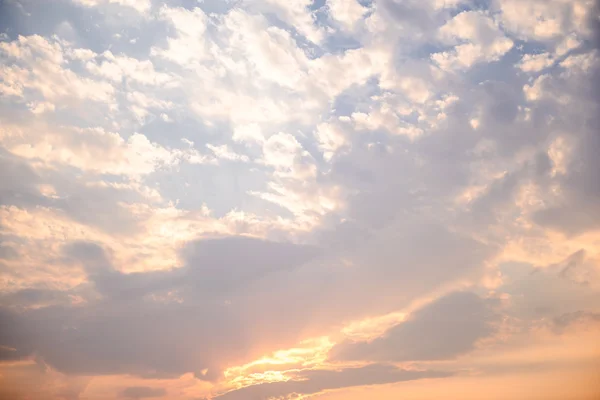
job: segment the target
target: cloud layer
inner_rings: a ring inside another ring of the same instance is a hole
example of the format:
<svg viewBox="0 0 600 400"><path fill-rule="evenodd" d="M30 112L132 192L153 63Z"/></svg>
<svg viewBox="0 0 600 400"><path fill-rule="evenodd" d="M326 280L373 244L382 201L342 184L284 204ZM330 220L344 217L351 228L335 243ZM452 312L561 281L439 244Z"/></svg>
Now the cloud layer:
<svg viewBox="0 0 600 400"><path fill-rule="evenodd" d="M258 399L439 397L457 385L465 388L464 397L532 399L531 394L507 392L510 382L554 382L579 399L596 398L600 390L587 380L598 363L600 350L594 342L600 310L600 135L600 61L600 2L588 0L424 0L233 0L58 0L51 2L13 0L0 3L0 396L18 399ZM535 392L546 399L565 394L550 385ZM440 389L434 394L422 384L431 378ZM485 385L506 377L495 393Z"/></svg>

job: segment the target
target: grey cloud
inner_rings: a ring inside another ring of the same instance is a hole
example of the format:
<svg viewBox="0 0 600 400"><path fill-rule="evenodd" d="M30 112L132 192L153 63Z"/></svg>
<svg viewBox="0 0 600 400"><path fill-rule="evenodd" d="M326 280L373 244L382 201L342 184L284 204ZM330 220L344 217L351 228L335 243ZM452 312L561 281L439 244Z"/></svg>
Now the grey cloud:
<svg viewBox="0 0 600 400"><path fill-rule="evenodd" d="M542 318L553 318L582 311L596 312L596 305L600 300L600 295L597 290L598 274L593 261L587 258L584 251L578 251L557 264L535 267L525 264L506 264L502 266L501 271L506 277L504 284L498 289L510 295L510 314L522 320L536 320Z"/></svg>
<svg viewBox="0 0 600 400"><path fill-rule="evenodd" d="M154 398L166 396L167 392L164 388L155 388L144 386L135 386L133 387L129 387L125 388L122 392L122 396L126 398L137 399Z"/></svg>
<svg viewBox="0 0 600 400"><path fill-rule="evenodd" d="M514 208L523 185L533 181L543 187L551 183L550 173L552 166L551 161L546 153L540 151L533 159L493 180L478 197L471 201L466 212L461 215L460 219L464 226L469 226L473 229L484 229L490 226L503 226L506 221L512 220L519 211ZM501 232L499 235L487 236L500 245L504 239Z"/></svg>
<svg viewBox="0 0 600 400"><path fill-rule="evenodd" d="M588 22L592 31L592 36L593 44L595 48L600 49L600 0L595 0L594 5L590 10L588 17Z"/></svg>
<svg viewBox="0 0 600 400"><path fill-rule="evenodd" d="M90 289L80 288L78 293L89 302L77 307L60 305L21 312L5 310L1 320L15 321L2 344L28 353L33 351L58 370L74 374L110 374L127 373L145 376L172 376L209 369L209 379L218 379L220 369L235 362L242 362L277 348L292 346L298 340L330 328L342 320L370 315L394 307L404 306L412 297L425 293L431 287L471 272L489 254L489 249L472 240L457 235L438 225L405 215L403 219L368 240L356 249L345 250L340 254L356 262L354 267L340 267L336 258L326 254L318 258L319 251L313 248L246 238L230 238L201 241L189 244L181 254L187 261L185 266L175 270L126 274L116 271L107 253L96 244L77 242L65 248L65 258L82 264L89 277ZM417 245L424 239L433 247Z"/></svg>
<svg viewBox="0 0 600 400"><path fill-rule="evenodd" d="M33 352L60 371L75 374L100 374L131 373L146 376L173 376L209 368L209 377L218 378L218 372L224 363L234 361L254 350L252 346L267 342L277 343L279 336L290 337L273 328L282 323L270 316L266 326L253 327L261 314L268 315L269 308L261 308L253 299L253 291L248 288L252 281L279 272L286 272L316 256L317 252L313 248L246 238L224 238L193 243L184 251L188 264L182 268L169 271L124 274L115 270L108 255L101 247L93 243L77 242L66 247L64 252L67 259L82 263L93 288L101 297L87 293L87 304L79 306L59 305L23 311L1 309L0 321L11 327L0 335L0 344L19 350L19 356ZM5 298L15 306L17 301L29 301L31 296L64 296L62 292L33 292ZM241 303L227 306L227 298L237 298ZM176 299L169 298L169 293L176 293ZM167 296L164 301L152 296Z"/></svg>
<svg viewBox="0 0 600 400"><path fill-rule="evenodd" d="M589 121L585 121L589 124L587 132L578 138L578 143L572 154L572 158L567 168L568 172L566 176L560 179L565 195L565 200L558 204L539 211L534 216L534 220L539 224L560 230L570 235L576 235L589 230L594 230L600 226L600 205L598 201L600 197L600 180L598 176L600 169L600 159L597 155L600 150L600 136L594 128L600 126L600 119L596 117ZM596 108L600 111L600 105Z"/></svg>
<svg viewBox="0 0 600 400"><path fill-rule="evenodd" d="M332 358L340 360L404 361L449 359L472 350L478 340L488 336L493 332L494 313L490 306L489 302L472 293L466 292L456 292L441 298L419 310L408 320L390 329L381 337L369 342L349 342L338 345L332 349Z"/></svg>
<svg viewBox="0 0 600 400"><path fill-rule="evenodd" d="M514 200L518 190L525 176L521 170L513 173L506 173L503 177L498 179L492 183L483 195L474 200L470 208L469 219L474 220L478 223L488 224L495 223L502 215L502 210L514 206Z"/></svg>
<svg viewBox="0 0 600 400"><path fill-rule="evenodd" d="M407 25L420 34L431 32L435 28L442 25L443 19L436 18L432 10L428 8L427 3L412 0L408 1L386 0L382 0L377 4L383 10L382 14L396 24L400 26Z"/></svg>
<svg viewBox="0 0 600 400"><path fill-rule="evenodd" d="M9 260L16 259L19 255L18 251L14 249L14 248L7 245L2 245L1 240L0 243L0 259Z"/></svg>
<svg viewBox="0 0 600 400"><path fill-rule="evenodd" d="M253 280L258 280L264 276L276 272L284 272L305 263L319 254L318 250L313 247L295 245L288 243L277 243L242 237L233 237L215 240L203 240L191 243L182 251L190 267L187 274L189 279L205 285L207 290L219 292L226 291Z"/></svg>
<svg viewBox="0 0 600 400"><path fill-rule="evenodd" d="M0 330L0 361L13 360L17 360L25 357L31 354L32 350L31 345L34 333L31 329L32 327L28 322L21 318L21 314L16 313L13 311L4 307L0 307L0 319L2 327Z"/></svg>
<svg viewBox="0 0 600 400"><path fill-rule="evenodd" d="M334 370L309 370L298 373L292 381L260 384L232 391L214 398L216 400L264 400L274 398L280 398L287 395L308 395L317 393L322 391L357 386L373 385L432 378L441 378L450 376L450 373L435 371L404 370L391 365L379 364L374 364L363 367Z"/></svg>
<svg viewBox="0 0 600 400"><path fill-rule="evenodd" d="M36 288L27 288L12 292L5 292L0 294L0 306L15 306L19 307L40 306L58 304L67 304L71 302L67 292L62 292L50 289Z"/></svg>
<svg viewBox="0 0 600 400"><path fill-rule="evenodd" d="M594 269L595 268L589 266L589 262L586 262L586 250L581 249L568 257L560 263L550 266L549 269L555 268L560 270L559 276L572 282L586 286L591 284L595 277L589 276Z"/></svg>
<svg viewBox="0 0 600 400"><path fill-rule="evenodd" d="M524 103L522 88L524 80L512 72L512 80L505 82L487 80L478 85L449 82L448 87L438 90L456 93L458 100L445 111L448 121L438 128L426 133L412 143L401 137L387 137L383 142L390 150L379 152L363 143L380 139L367 131L351 138L353 145L348 153L335 159L330 179L356 190L358 194L349 198L348 215L367 228L380 228L387 224L404 211L417 211L434 210L446 201L450 201L473 182L475 169L479 165L493 164L514 166L512 160L515 152L545 140L549 133L545 126L534 126L533 122L517 120L518 106ZM478 153L474 151L484 139L493 143L490 151ZM488 208L478 214L478 218L494 218L494 210ZM477 115L482 121L478 130L474 130L468 122ZM521 178L515 177L518 182L512 183L511 192L516 191L521 183ZM490 193L489 198L506 195L502 193ZM492 199L495 204L500 200ZM477 103L477 109L472 108Z"/></svg>
<svg viewBox="0 0 600 400"><path fill-rule="evenodd" d="M73 220L85 224L97 227L108 232L124 234L130 233L139 228L137 219L119 203L131 203L144 201L143 196L134 189L118 188L108 185L89 185L90 182L98 183L96 177L85 175L78 177L68 177L73 172L69 167L55 168L32 168L31 162L0 149L0 205L12 205L22 208L29 209L38 206L48 207L66 215ZM42 194L39 187L42 183L52 186L57 192L57 198L49 197Z"/></svg>
<svg viewBox="0 0 600 400"><path fill-rule="evenodd" d="M448 229L425 218L407 213L401 213L379 230L361 229L360 224L355 224L342 234L355 236L351 241L337 245L333 251L335 255L304 266L287 275L270 275L266 279L256 282L254 300L266 306L276 297L279 307L270 311L268 317L287 320L286 315L291 315L308 330L335 328L335 321L353 320L386 312L407 306L411 299L428 294L432 287L462 278L478 276L482 261L494 253L494 249ZM259 319L259 324L272 325L272 321ZM340 260L348 260L346 265Z"/></svg>
<svg viewBox="0 0 600 400"><path fill-rule="evenodd" d="M109 298L140 298L147 294L176 288L187 299L207 298L211 296L226 296L229 292L272 273L289 271L305 263L319 254L319 250L313 247L266 241L245 237L227 237L219 239L206 239L188 243L182 250L182 256L186 261L186 265L181 268L164 271L155 271L126 274L116 271L102 248L95 243L83 242L72 243L65 248L65 256L81 262L89 277L98 291Z"/></svg>
<svg viewBox="0 0 600 400"><path fill-rule="evenodd" d="M0 148L0 205L12 205L16 204L28 206L48 203L38 190L36 186L42 182L40 177L27 162L16 157Z"/></svg>
<svg viewBox="0 0 600 400"><path fill-rule="evenodd" d="M13 39L20 35L30 35L37 34L49 37L55 34L74 43L76 47L87 48L99 52L112 48L114 52L126 49L134 53L138 48L128 43L130 36L138 32L145 27L150 39L165 32L155 26L147 27L148 23L129 7L123 7L107 2L104 7L85 7L71 0L57 0L52 3L26 0L24 1L4 1L0 3L0 24L2 31L7 33ZM122 41L115 40L114 33L128 33Z"/></svg>
<svg viewBox="0 0 600 400"><path fill-rule="evenodd" d="M116 270L104 249L95 243L87 242L74 242L64 247L64 253L66 260L73 261L80 263L97 292L109 300L130 300L139 299L148 294L162 290L175 288L183 282L184 274L179 271L155 271L125 274Z"/></svg>
<svg viewBox="0 0 600 400"><path fill-rule="evenodd" d="M597 155L600 150L600 136L597 132L600 125L600 98L596 88L600 86L600 65L596 63L587 71L565 74L554 74L545 81L544 89L554 95L569 96L573 103L566 106L554 100L546 100L533 109L534 118L544 119L549 115L557 117L553 125L568 135L575 145L570 155L566 175L560 176L557 180L564 194L562 201L551 204L546 208L537 212L534 216L534 221L543 226L558 230L571 236L597 229L600 225L600 207L597 200L600 196L600 180L597 175L600 170L600 162ZM600 48L600 2L596 0L589 10L587 21L591 32L590 43L583 49L587 52L596 50L596 57ZM583 54L580 49L577 54Z"/></svg>

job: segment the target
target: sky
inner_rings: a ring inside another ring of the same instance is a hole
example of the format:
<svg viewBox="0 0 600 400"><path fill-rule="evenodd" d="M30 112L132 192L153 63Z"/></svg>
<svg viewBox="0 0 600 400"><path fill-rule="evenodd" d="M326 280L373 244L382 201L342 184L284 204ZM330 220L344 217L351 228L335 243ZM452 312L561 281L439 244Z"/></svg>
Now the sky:
<svg viewBox="0 0 600 400"><path fill-rule="evenodd" d="M590 400L600 398L600 23L600 1L583 0L0 0L0 398L14 400L303 400L439 400Z"/></svg>

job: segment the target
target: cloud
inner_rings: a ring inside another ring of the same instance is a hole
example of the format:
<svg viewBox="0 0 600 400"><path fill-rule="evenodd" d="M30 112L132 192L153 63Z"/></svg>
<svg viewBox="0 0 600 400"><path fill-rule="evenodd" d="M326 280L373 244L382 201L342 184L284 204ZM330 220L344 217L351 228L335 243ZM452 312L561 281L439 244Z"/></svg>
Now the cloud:
<svg viewBox="0 0 600 400"><path fill-rule="evenodd" d="M588 306L599 300L597 288L598 280L597 260L586 255L585 251L579 250L557 263L536 268L520 265L518 271L515 265L507 264L503 268L507 277L500 289L510 296L510 313L519 318L527 319L558 318L562 315L575 315L580 312L594 312L595 307Z"/></svg>
<svg viewBox="0 0 600 400"><path fill-rule="evenodd" d="M5 307L15 306L20 307L27 307L34 306L38 307L43 306L47 306L57 304L70 304L71 300L68 294L66 293L50 289L39 289L28 288L9 293L11 292L0 295L0 304Z"/></svg>
<svg viewBox="0 0 600 400"><path fill-rule="evenodd" d="M339 360L364 360L386 362L430 360L438 360L452 358L474 349L477 340L484 338L493 333L492 323L494 319L493 311L485 300L472 293L466 292L456 292L441 298L417 311L406 321L390 329L381 337L370 342L342 343L332 349L332 358Z"/></svg>
<svg viewBox="0 0 600 400"><path fill-rule="evenodd" d="M281 398L291 394L298 395L310 395L326 390L330 390L356 386L372 385L408 381L422 379L443 378L452 375L446 372L432 371L404 370L391 365L379 364L372 364L364 367L348 368L335 371L321 370L309 370L298 373L292 381L262 384L247 387L218 396L214 399L224 400Z"/></svg>
<svg viewBox="0 0 600 400"><path fill-rule="evenodd" d="M537 212L534 216L535 221L543 225L557 229L571 235L575 235L590 230L597 229L600 220L596 217L598 213L597 203L593 200L600 192L600 188L594 181L595 172L598 167L597 158L592 155L600 146L600 139L589 130L579 137L579 142L573 154L578 154L577 158L572 158L567 167L567 173L560 179L565 192L565 198L559 200L554 204Z"/></svg>
<svg viewBox="0 0 600 400"><path fill-rule="evenodd" d="M354 0L347 1L333 0L328 0L327 5L331 14L332 18L339 22L345 29L352 29L355 24L360 21L368 9L358 2Z"/></svg>
<svg viewBox="0 0 600 400"><path fill-rule="evenodd" d="M66 159L61 168L43 167L32 168L27 162L27 158L20 157L13 154L5 154L0 156L0 164L4 164L4 170L11 174L12 180L6 180L7 184L0 186L0 203L6 206L15 206L23 209L50 208L57 210L73 220L108 231L119 230L123 232L130 232L138 227L136 218L124 207L124 203L131 203L142 200L145 196L130 185L110 185L91 179L65 179ZM78 158L80 154L63 149L62 155L69 159L69 153ZM85 158L80 158L81 166L91 167L91 163L85 163ZM94 152L103 153L100 149L90 150ZM103 160L95 160L101 165ZM47 150L52 151L51 147Z"/></svg>
<svg viewBox="0 0 600 400"><path fill-rule="evenodd" d="M7 93L23 98L23 91L28 89L38 91L48 102L54 102L58 100L68 101L79 100L89 100L109 104L113 102L114 96L114 88L108 83L81 77L66 66L67 61L63 49L63 44L55 39L47 39L38 35L22 36L12 42L0 42L0 52L10 60L8 74L2 76L4 83L9 89Z"/></svg>
<svg viewBox="0 0 600 400"><path fill-rule="evenodd" d="M499 359L498 370L521 371L528 362L512 364L501 357L518 342L541 348L563 368L577 363L579 372L590 368L558 348L556 336L593 334L599 309L598 240L598 85L599 69L597 3L585 0L480 1L446 0L307 1L253 0L228 1L66 0L51 3L0 2L0 100L0 321L0 386L9 396L39 398L123 398L125 388L145 387L187 400L219 396L245 398L317 396L381 398L423 394L424 386L385 384L467 371L478 385ZM380 388L346 388L374 384Z"/></svg>
<svg viewBox="0 0 600 400"><path fill-rule="evenodd" d="M122 395L123 397L128 398L136 399L153 398L166 396L167 393L165 389L161 388L155 388L143 386L137 386L133 387L128 387L123 390Z"/></svg>
<svg viewBox="0 0 600 400"><path fill-rule="evenodd" d="M270 274L278 274L304 263L316 255L316 249L239 237L200 241L189 246L184 252L187 266L175 270L125 274L116 271L104 250L96 244L81 242L71 244L64 249L64 256L82 265L92 287L77 292L87 302L77 307L65 304L18 313L7 310L3 312L2 321L11 322L11 329L0 341L10 344L21 351L34 351L49 364L65 373L88 374L113 374L117 373L178 375L191 371L198 372L206 368L214 375L227 359L237 359L239 351L250 351L249 345L259 338L277 340L277 332L268 333L261 328L254 332L244 322L246 314L253 306L252 298L243 296L250 303L228 306L227 300L235 300L252 282ZM28 305L27 293L21 292L8 299L11 305ZM29 291L30 295L45 295L51 298L75 293ZM187 329L174 329L183 324ZM140 336L146 329L150 331Z"/></svg>
<svg viewBox="0 0 600 400"><path fill-rule="evenodd" d="M137 12L144 13L150 10L152 4L150 0L72 0L76 3L89 7L95 7L103 5L116 4L125 7L129 7L137 11Z"/></svg>
<svg viewBox="0 0 600 400"><path fill-rule="evenodd" d="M262 3L250 0L249 3L256 6L257 10L265 13L272 12L279 18L290 26L297 30L301 34L311 41L318 44L324 39L324 30L319 28L315 23L316 18L311 8L312 2L305 0L298 1L292 3L280 0L268 0Z"/></svg>
<svg viewBox="0 0 600 400"><path fill-rule="evenodd" d="M93 53L86 49L75 49L73 52L75 58L85 62L85 68L94 75L101 76L110 80L118 83L125 79L147 85L174 85L174 78L170 75L166 73L156 71L151 60L140 60L124 55L115 55L110 51L106 51L100 55ZM103 60L97 63L97 59Z"/></svg>
<svg viewBox="0 0 600 400"><path fill-rule="evenodd" d="M431 59L443 69L468 68L482 61L489 62L498 60L513 47L513 41L506 37L492 19L480 12L466 11L457 15L439 30L442 41L451 44L458 41L459 43L450 51L433 54Z"/></svg>
<svg viewBox="0 0 600 400"><path fill-rule="evenodd" d="M19 314L7 310L3 320L14 319L14 334L1 343L28 353L34 351L50 365L64 373L91 374L138 374L144 376L171 376L193 371L199 376L201 370L208 369L211 379L218 379L220 370L229 363L243 361L241 354L259 354L259 348L290 345L299 338L300 329L321 329L351 315L363 315L386 306L383 302L369 300L370 287L379 287L379 293L397 293L397 285L384 285L384 281L421 281L413 288L406 286L406 294L398 298L398 305L433 284L448 279L449 275L436 266L441 261L423 258L425 253L402 254L415 245L409 243L390 254L387 243L379 239L358 253L357 267L348 274L334 264L325 268L315 249L246 238L227 238L197 242L182 252L187 265L170 271L141 272L125 274L114 269L105 251L96 244L75 243L65 248L64 257L83 266L90 284L68 294L81 296L86 303L78 306L62 305L32 310ZM439 266L449 266L448 251L455 252L460 242L436 232L438 253L446 261ZM423 263L421 272L410 268L418 259ZM435 230L422 233L430 238ZM324 304L329 304L328 308L316 313ZM247 321L249 315L254 315L251 325ZM63 326L73 327L65 332ZM17 333L30 332L31 336ZM461 264L463 260L452 261Z"/></svg>
<svg viewBox="0 0 600 400"><path fill-rule="evenodd" d="M527 3L525 7L515 0L503 0L498 2L498 6L501 12L501 20L506 27L520 37L526 39L531 39L543 41L554 39L561 36L567 30L579 30L585 25L586 9L585 1L564 2L559 0L544 1L540 0L535 0Z"/></svg>
<svg viewBox="0 0 600 400"><path fill-rule="evenodd" d="M22 203L36 203L41 200L41 194L35 185L40 182L40 178L31 166L11 154L7 154L5 151L0 154L0 168L2 176L0 187L0 203L5 204L11 204L17 199Z"/></svg>
<svg viewBox="0 0 600 400"><path fill-rule="evenodd" d="M565 329L572 325L580 323L585 323L592 324L600 322L600 314L591 312L579 311L563 314L554 318L554 322L557 327L561 329Z"/></svg>
<svg viewBox="0 0 600 400"><path fill-rule="evenodd" d="M12 149L12 153L28 159L43 159L46 163L67 164L85 170L102 174L121 174L133 176L148 174L163 166L168 167L178 163L181 159L186 157L186 153L164 148L156 143L151 143L144 134L135 133L125 141L118 133L108 132L101 128L91 128L83 130L75 129L69 135L66 129L57 134L47 134L45 141L31 145L17 145ZM62 151L55 151L58 147ZM187 152L189 156L194 152ZM82 140L84 136L86 140Z"/></svg>
<svg viewBox="0 0 600 400"><path fill-rule="evenodd" d="M4 245L0 244L0 259L6 259L8 260L17 258L19 254L15 249L7 245Z"/></svg>

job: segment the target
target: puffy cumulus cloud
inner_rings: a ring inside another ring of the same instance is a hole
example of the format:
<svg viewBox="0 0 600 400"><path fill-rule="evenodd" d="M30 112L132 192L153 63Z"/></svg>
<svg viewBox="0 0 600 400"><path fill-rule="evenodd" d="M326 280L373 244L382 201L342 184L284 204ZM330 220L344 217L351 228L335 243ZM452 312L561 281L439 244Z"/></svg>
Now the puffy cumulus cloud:
<svg viewBox="0 0 600 400"><path fill-rule="evenodd" d="M524 72L538 72L553 65L554 61L549 53L541 53L539 54L527 54L523 56L521 63L519 66Z"/></svg>
<svg viewBox="0 0 600 400"><path fill-rule="evenodd" d="M31 90L37 92L50 102L60 101L89 100L111 104L114 98L114 88L108 83L80 76L67 67L62 43L54 39L50 39L37 35L30 36L20 36L16 41L0 43L0 51L8 60L8 66L4 66L2 78L4 87L3 94L24 97L24 90Z"/></svg>
<svg viewBox="0 0 600 400"><path fill-rule="evenodd" d="M178 63L184 65L191 65L194 61L201 60L205 55L205 45L204 36L208 22L208 18L204 12L199 8L188 10L184 8L170 8L165 6L160 9L159 18L165 20L175 28L177 36L168 38L166 48L160 48L156 47L152 48L152 54Z"/></svg>
<svg viewBox="0 0 600 400"><path fill-rule="evenodd" d="M0 396L14 398L301 398L309 396L352 398L440 398L417 381L435 377L444 386L487 382L528 370L517 382L540 382L564 369L581 379L593 369L585 350L598 330L599 297L598 118L598 4L584 0L474 2L469 0L183 1L83 0L57 2L55 7L0 1L0 15L10 15L0 41L0 368ZM532 360L550 361L543 369Z"/></svg>
<svg viewBox="0 0 600 400"><path fill-rule="evenodd" d="M368 9L357 1L353 0L328 0L327 5L330 11L331 17L340 23L344 29L352 29L356 23L360 21Z"/></svg>
<svg viewBox="0 0 600 400"><path fill-rule="evenodd" d="M254 0L244 0L253 6L259 11L263 13L273 13L282 21L287 24L298 32L312 42L319 44L324 39L325 35L324 29L317 26L316 21L316 16L314 10L312 10L313 2L309 0L301 0L294 2L289 2L281 0L269 0L262 2Z"/></svg>
<svg viewBox="0 0 600 400"><path fill-rule="evenodd" d="M293 135L286 133L279 133L270 137L263 145L263 151L264 157L263 162L267 165L273 167L277 174L283 177L287 177L291 176L295 178L301 179L309 177L315 173L315 169L310 167L310 153L304 150L302 146Z"/></svg>
<svg viewBox="0 0 600 400"><path fill-rule="evenodd" d="M323 156L328 162L340 148L346 145L347 141L343 131L344 127L336 124L328 123L322 123L317 126L315 134L320 148L323 152Z"/></svg>
<svg viewBox="0 0 600 400"><path fill-rule="evenodd" d="M79 52L76 48L73 52L74 58L85 62L85 66L92 74L100 76L116 82L120 82L124 79L129 79L147 85L166 85L174 80L169 74L165 73L156 72L151 61L147 60L141 61L134 58L121 55L116 56L109 51L105 51L102 55L94 55L94 61L87 52ZM95 61L100 58L100 62Z"/></svg>
<svg viewBox="0 0 600 400"><path fill-rule="evenodd" d="M584 0L567 1L559 0L552 0L548 1L536 0L523 4L514 0L497 0L494 5L500 12L499 16L504 26L520 38L544 41L557 39L562 39L566 33L573 31L580 32L586 30L587 24L586 18L592 2Z"/></svg>
<svg viewBox="0 0 600 400"><path fill-rule="evenodd" d="M271 136L262 143L262 158L260 162L272 170L272 177L267 181L267 191L253 191L249 193L277 205L292 213L302 223L310 228L319 224L320 217L335 209L340 208L339 191L337 185L321 185L317 183L319 174L316 161L313 157L294 136L288 133L280 132Z"/></svg>
<svg viewBox="0 0 600 400"><path fill-rule="evenodd" d="M439 29L440 39L444 42L455 46L452 50L433 54L432 59L443 69L468 68L480 62L486 62L497 61L513 47L513 41L505 36L493 19L482 12L472 11L466 11L459 14Z"/></svg>
<svg viewBox="0 0 600 400"><path fill-rule="evenodd" d="M124 120L142 121L147 116L173 107L173 103L167 100L160 99L156 96L164 97L164 93L158 94L157 89L167 90L179 84L177 77L169 73L157 71L151 60L141 60L121 54L115 55L108 50L98 54L88 49L74 47L72 43L55 37L48 38L37 35L19 36L16 40L0 42L0 51L7 60L2 71L2 94L7 99L14 99L16 103L24 103L32 113L42 119L50 114L65 112L72 109L77 109L82 118L96 121L110 127L118 126L123 121L107 123L101 119L108 113L122 113ZM91 102L95 103L97 108L85 108Z"/></svg>

